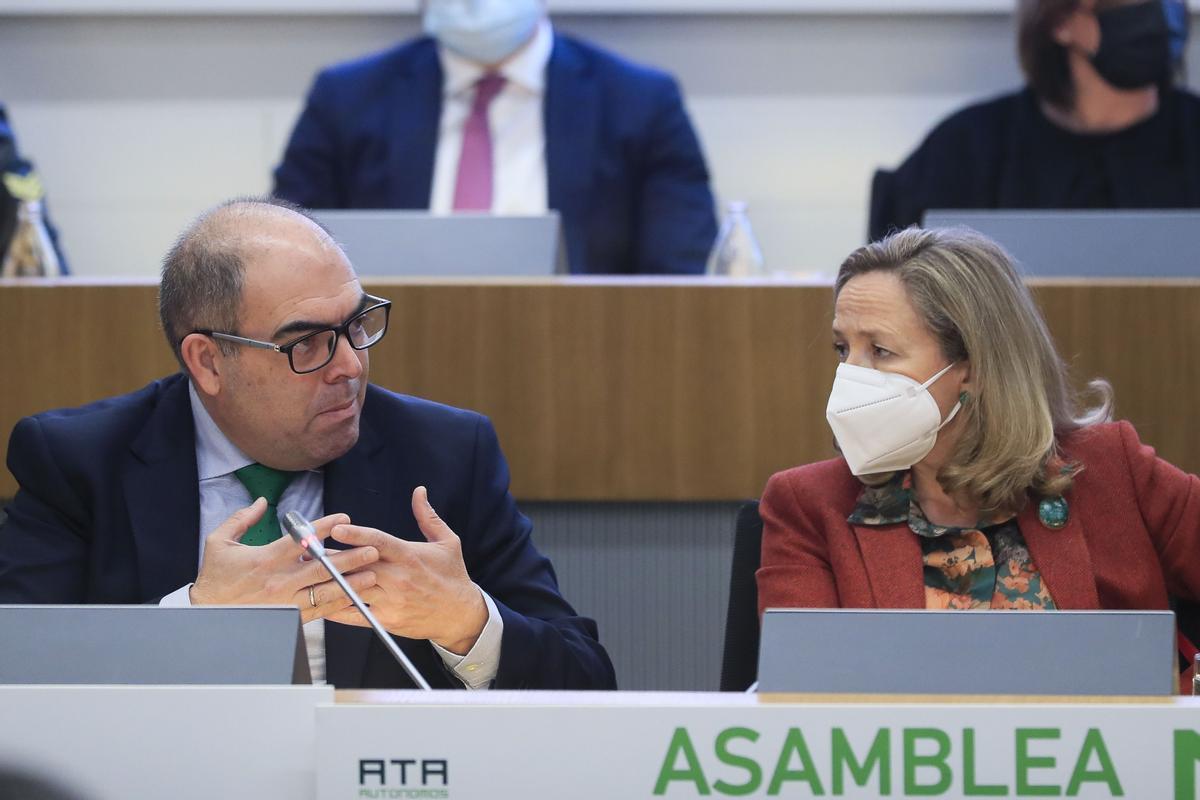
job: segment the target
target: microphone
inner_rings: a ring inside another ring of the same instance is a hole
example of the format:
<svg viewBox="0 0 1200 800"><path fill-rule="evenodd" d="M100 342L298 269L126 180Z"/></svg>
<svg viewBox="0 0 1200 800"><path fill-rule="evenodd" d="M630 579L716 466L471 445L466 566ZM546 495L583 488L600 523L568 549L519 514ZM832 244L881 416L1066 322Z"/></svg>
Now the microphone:
<svg viewBox="0 0 1200 800"><path fill-rule="evenodd" d="M311 523L300 514L294 511L289 511L281 518L282 526L294 541L321 563L368 622L381 642L419 688L428 691L433 689L371 612L369 608L349 584L341 573L331 562Z"/></svg>

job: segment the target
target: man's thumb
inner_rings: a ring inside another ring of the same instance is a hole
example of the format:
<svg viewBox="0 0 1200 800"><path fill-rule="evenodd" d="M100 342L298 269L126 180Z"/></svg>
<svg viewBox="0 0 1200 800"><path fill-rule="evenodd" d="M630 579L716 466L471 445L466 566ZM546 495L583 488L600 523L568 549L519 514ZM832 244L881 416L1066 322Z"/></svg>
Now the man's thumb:
<svg viewBox="0 0 1200 800"><path fill-rule="evenodd" d="M259 497L250 505L235 512L212 533L214 538L235 542L239 541L253 525L257 523L263 516L268 507L266 499Z"/></svg>
<svg viewBox="0 0 1200 800"><path fill-rule="evenodd" d="M426 487L419 486L413 491L412 502L412 508L414 516L422 532L428 541L433 542L444 541L455 536L453 532L440 517L429 502Z"/></svg>

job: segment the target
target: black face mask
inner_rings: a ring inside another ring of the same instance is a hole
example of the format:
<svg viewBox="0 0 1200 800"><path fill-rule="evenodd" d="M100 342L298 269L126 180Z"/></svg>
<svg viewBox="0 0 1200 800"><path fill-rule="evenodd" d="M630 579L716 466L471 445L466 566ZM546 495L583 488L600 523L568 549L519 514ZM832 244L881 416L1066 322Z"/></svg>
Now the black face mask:
<svg viewBox="0 0 1200 800"><path fill-rule="evenodd" d="M1187 38L1187 8L1181 0L1152 0L1147 2L1110 9L1097 15L1101 36L1099 49L1091 58L1091 63L1103 79L1119 89L1135 89L1168 82L1172 71L1181 59Z"/></svg>

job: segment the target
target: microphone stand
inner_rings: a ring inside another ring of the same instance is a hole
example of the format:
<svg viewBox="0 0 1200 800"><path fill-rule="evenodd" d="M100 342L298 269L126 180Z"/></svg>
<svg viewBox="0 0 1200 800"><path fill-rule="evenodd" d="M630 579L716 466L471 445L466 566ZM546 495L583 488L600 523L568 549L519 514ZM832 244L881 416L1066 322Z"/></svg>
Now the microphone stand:
<svg viewBox="0 0 1200 800"><path fill-rule="evenodd" d="M417 686L421 690L429 691L433 689L381 624L340 572L331 562L311 523L296 511L288 511L281 521L283 527L291 537L295 541L321 563L367 621L378 638Z"/></svg>

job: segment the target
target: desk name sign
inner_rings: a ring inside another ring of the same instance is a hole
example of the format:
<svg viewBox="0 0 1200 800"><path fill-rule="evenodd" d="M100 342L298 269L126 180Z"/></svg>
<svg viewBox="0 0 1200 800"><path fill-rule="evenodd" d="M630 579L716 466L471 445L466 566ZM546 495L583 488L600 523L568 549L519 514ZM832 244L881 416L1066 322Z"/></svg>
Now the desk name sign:
<svg viewBox="0 0 1200 800"><path fill-rule="evenodd" d="M318 800L438 798L444 800L523 798L590 798L796 797L895 798L1058 797L1200 800L1200 701L1185 699L1145 703L912 703L796 704L722 699L713 695L670 695L661 706L613 695L609 703L572 704L547 694L537 699L445 704L347 705L318 708Z"/></svg>

